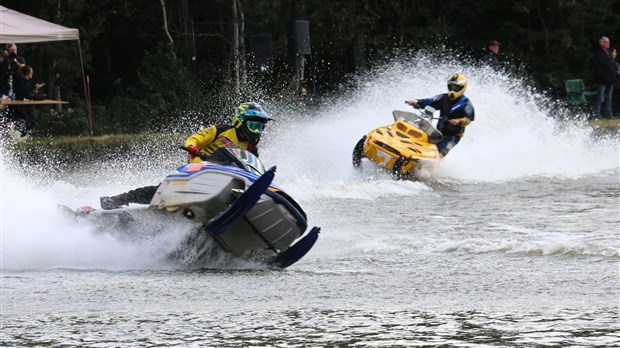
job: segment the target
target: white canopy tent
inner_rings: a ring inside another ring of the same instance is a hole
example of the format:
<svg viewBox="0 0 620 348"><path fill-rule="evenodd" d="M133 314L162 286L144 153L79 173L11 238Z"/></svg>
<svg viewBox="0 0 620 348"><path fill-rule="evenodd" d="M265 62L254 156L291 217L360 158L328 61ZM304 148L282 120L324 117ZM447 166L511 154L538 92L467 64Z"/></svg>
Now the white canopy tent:
<svg viewBox="0 0 620 348"><path fill-rule="evenodd" d="M69 40L79 40L79 29L69 28L42 20L7 8L0 5L0 43L28 43Z"/></svg>
<svg viewBox="0 0 620 348"><path fill-rule="evenodd" d="M90 114L90 101L87 92L83 61L78 29L66 27L24 14L10 9L0 5L0 44L15 43L31 43L57 41L76 40L78 44L84 89L85 97L87 103L90 122L90 132L92 136L92 117Z"/></svg>

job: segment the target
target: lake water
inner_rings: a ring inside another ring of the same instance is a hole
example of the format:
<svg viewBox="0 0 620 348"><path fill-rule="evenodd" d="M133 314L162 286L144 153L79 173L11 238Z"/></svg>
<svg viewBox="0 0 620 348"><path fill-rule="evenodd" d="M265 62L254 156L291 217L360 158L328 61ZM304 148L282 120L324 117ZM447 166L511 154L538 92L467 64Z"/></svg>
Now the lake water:
<svg viewBox="0 0 620 348"><path fill-rule="evenodd" d="M429 57L420 56L408 63L393 63L360 82L358 88L303 116L283 106L271 108L278 121L270 125L260 153L265 165L278 165L276 181L306 209L310 224L322 227L318 242L305 258L282 272L216 259L192 270L164 260L164 255L185 231L170 231L166 238L147 238L134 244L94 232L90 226L67 221L56 209L58 203L75 208L87 204L98 207L98 197L157 182L185 158L172 148L170 158L144 163L129 159L89 165L64 173L44 168L43 174L29 174L13 165L3 149L2 176L2 241L0 346L20 347L205 347L275 346L290 347L374 347L433 346L478 347L608 347L620 345L620 240L620 156L618 132L601 136L577 121L560 122L550 117L553 104L518 80L473 67L442 64L429 68ZM404 99L431 96L446 89L444 78L452 71L461 71L471 78L467 94L476 106L476 120L429 182L395 181L366 162L360 171L351 167L351 152L358 139L375 127L391 123L391 109L406 110Z"/></svg>

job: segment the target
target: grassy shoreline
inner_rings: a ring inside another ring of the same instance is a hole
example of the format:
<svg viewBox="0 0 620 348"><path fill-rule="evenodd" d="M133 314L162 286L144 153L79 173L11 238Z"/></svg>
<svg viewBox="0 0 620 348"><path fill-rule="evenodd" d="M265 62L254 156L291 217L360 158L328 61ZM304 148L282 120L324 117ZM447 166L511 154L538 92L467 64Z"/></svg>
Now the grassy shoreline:
<svg viewBox="0 0 620 348"><path fill-rule="evenodd" d="M588 120L588 124L593 127L600 128L602 128L610 130L619 130L620 128L620 118L614 118L612 119L592 119Z"/></svg>
<svg viewBox="0 0 620 348"><path fill-rule="evenodd" d="M138 134L119 134L88 136L72 136L50 137L34 137L30 140L26 142L18 144L27 144L37 146L44 146L54 144L61 146L67 146L71 144L81 144L88 143L106 145L124 143L128 143L152 140L153 141L161 141L161 139L168 139L179 138L182 143L189 134L181 134L175 135L163 133L142 133ZM620 130L620 118L614 118L612 119L590 119L586 121L589 126L598 129L603 129L611 131Z"/></svg>
<svg viewBox="0 0 620 348"><path fill-rule="evenodd" d="M161 156L173 149L177 149L190 134L140 133L142 134L120 134L93 136L80 136L74 137L70 136L52 137L33 137L29 140L12 145L16 156L30 163L44 163L51 159L58 163L71 164L82 163L86 161L100 161L119 156L125 156L129 153L144 156ZM592 119L585 122L598 134L613 134L620 131L620 118L612 119Z"/></svg>
<svg viewBox="0 0 620 348"><path fill-rule="evenodd" d="M189 134L175 134L144 133L140 134L126 134L72 137L68 136L56 137L33 137L26 141L13 144L12 156L23 164L52 163L59 165L78 165L90 162L103 161L126 156L140 156L146 158L158 158L167 156L172 151L182 145Z"/></svg>

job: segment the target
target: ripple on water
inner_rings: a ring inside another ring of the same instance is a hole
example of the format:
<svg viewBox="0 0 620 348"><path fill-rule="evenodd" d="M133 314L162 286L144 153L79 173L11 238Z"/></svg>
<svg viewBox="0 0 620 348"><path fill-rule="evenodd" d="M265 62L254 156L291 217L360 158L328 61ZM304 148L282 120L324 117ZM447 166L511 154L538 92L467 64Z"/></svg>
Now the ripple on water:
<svg viewBox="0 0 620 348"><path fill-rule="evenodd" d="M492 346L577 346L586 345L615 346L620 343L617 319L617 309L611 308L589 312L578 309L564 309L556 312L502 313L490 313L476 310L455 312L315 309L306 308L286 311L212 312L129 313L117 312L101 313L97 312L41 314L33 316L13 317L2 322L2 343L11 346L79 346L87 347L114 346L134 347L143 346L216 346L220 347L259 346L282 346L293 347L322 346L413 346L417 345Z"/></svg>

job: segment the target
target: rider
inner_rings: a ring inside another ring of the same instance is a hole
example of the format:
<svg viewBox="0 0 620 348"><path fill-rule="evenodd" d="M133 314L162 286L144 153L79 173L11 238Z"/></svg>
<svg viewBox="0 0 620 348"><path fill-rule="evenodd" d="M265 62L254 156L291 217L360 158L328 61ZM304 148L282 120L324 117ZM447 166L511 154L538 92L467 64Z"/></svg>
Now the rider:
<svg viewBox="0 0 620 348"><path fill-rule="evenodd" d="M473 121L475 117L473 104L470 101L464 94L467 87L468 80L464 75L456 73L449 76L447 83L448 93L440 94L431 98L406 100L407 104L423 108L429 105L434 108L440 110L440 118L437 125L437 129L444 135L444 139L436 145L442 157L445 157L452 148L457 145L464 133L465 127Z"/></svg>
<svg viewBox="0 0 620 348"><path fill-rule="evenodd" d="M185 146L191 156L188 162L192 163L202 161L197 155L201 153L208 155L212 154L219 148L224 147L235 146L249 151L258 156L258 151L257 146L267 121L272 120L271 115L259 104L255 102L247 102L238 106L233 116L233 125L214 125L204 129L190 136L185 142ZM123 205L127 205L130 203L149 204L153 197L159 185L138 188L112 197L105 196L100 198L100 204L103 210L116 209Z"/></svg>

